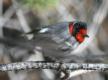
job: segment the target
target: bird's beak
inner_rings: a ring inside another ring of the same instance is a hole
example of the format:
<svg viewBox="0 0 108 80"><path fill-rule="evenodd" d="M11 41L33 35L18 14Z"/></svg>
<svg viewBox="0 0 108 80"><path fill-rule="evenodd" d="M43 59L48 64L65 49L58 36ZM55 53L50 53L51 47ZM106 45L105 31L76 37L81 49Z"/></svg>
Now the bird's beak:
<svg viewBox="0 0 108 80"><path fill-rule="evenodd" d="M88 35L84 35L84 37L90 37Z"/></svg>

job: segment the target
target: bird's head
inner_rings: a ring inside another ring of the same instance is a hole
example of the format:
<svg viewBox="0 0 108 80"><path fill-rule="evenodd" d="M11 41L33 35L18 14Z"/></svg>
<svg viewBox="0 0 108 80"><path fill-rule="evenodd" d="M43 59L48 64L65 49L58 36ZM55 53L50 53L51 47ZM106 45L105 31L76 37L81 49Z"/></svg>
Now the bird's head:
<svg viewBox="0 0 108 80"><path fill-rule="evenodd" d="M74 36L76 40L80 43L81 43L86 39L84 38L89 37L87 34L87 24L83 22L70 22L69 25L69 31L72 37L73 36Z"/></svg>

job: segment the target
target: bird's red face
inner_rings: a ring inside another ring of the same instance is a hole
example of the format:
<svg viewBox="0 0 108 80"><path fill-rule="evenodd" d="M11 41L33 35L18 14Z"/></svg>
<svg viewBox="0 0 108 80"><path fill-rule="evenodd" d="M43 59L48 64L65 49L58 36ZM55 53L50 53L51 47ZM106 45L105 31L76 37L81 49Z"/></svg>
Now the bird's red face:
<svg viewBox="0 0 108 80"><path fill-rule="evenodd" d="M80 29L78 33L77 33L75 37L78 42L81 43L85 40L85 38L87 35L87 30L85 29Z"/></svg>
<svg viewBox="0 0 108 80"><path fill-rule="evenodd" d="M82 43L85 39L85 37L88 37L87 32L87 28L79 28L78 32L76 32L76 34L74 36L76 40L80 43ZM69 31L72 36L73 34L74 32L75 34L74 27L73 23L70 23L69 26Z"/></svg>

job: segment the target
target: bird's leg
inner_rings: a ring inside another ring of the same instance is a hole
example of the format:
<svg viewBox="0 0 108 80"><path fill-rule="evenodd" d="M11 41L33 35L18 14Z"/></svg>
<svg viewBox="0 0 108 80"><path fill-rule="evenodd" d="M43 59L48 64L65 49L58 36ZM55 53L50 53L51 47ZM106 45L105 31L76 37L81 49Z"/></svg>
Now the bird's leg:
<svg viewBox="0 0 108 80"><path fill-rule="evenodd" d="M62 80L67 80L69 76L69 71L67 70L61 70L61 68L58 72L57 77L61 78L59 79Z"/></svg>
<svg viewBox="0 0 108 80"><path fill-rule="evenodd" d="M69 76L69 71L65 69L62 69L62 62L57 71L57 77L56 75L57 79L59 77L60 80L67 80Z"/></svg>

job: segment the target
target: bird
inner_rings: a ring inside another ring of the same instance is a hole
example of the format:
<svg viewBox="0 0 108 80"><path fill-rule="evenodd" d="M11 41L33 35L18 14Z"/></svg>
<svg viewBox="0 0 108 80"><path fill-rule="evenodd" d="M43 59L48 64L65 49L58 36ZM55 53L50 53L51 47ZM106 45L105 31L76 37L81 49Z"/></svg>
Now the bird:
<svg viewBox="0 0 108 80"><path fill-rule="evenodd" d="M44 55L45 56L47 57L48 56L52 58L56 58L58 61L58 59L62 59L66 56L72 52L72 50L76 49L79 45L83 43L86 37L90 37L87 35L88 27L87 29L87 24L86 22L78 21L72 21L68 22L61 22L45 26L38 27L35 29L29 32L25 33L25 35L32 34L34 34L35 38L34 36L33 42L36 43L36 46L41 47L43 51Z"/></svg>
<svg viewBox="0 0 108 80"><path fill-rule="evenodd" d="M66 55L69 55L72 51L72 50L76 49L78 45L79 46L82 42L83 43L86 37L90 37L87 34L88 28L87 23L79 21L74 21L70 22L62 22L54 24L52 24L47 26L43 26L37 27L31 31L26 33L23 33L19 31L12 29L7 28L7 27L3 29L4 31L5 38L0 38L0 42L2 42L11 46L12 47L18 46L21 47L22 50L23 48L29 50L30 47L30 51L34 46L38 49L36 50L40 49L39 47L43 48L42 49L42 52L45 58L45 60L50 61L55 61L53 62L57 61L56 62L58 61L67 62L71 61L72 59ZM57 75L61 75L62 72L63 74L64 72L65 76L60 78L65 79L69 76L69 74L67 70L58 69L58 71ZM19 54L15 58L15 54L14 57L12 53L12 56L10 55L13 60L18 60L18 58L23 59L24 56L25 58L25 55L30 55L28 54L25 53L21 54L23 55ZM25 36L30 34L33 34L35 36L34 39L33 39L29 41L27 40L28 41L24 40L27 38L23 37L23 38L19 35ZM66 61L67 58L69 61ZM22 56L18 56L19 55L20 55ZM10 51L12 51L11 49Z"/></svg>

